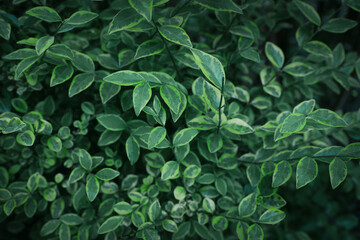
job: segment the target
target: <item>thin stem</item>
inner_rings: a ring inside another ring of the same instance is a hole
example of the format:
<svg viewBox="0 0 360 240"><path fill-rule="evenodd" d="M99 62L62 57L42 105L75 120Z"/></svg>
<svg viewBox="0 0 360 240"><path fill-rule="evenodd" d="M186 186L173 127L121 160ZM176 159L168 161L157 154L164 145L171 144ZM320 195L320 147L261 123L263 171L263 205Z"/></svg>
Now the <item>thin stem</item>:
<svg viewBox="0 0 360 240"><path fill-rule="evenodd" d="M169 55L173 65L179 78L180 78L181 81L182 78L180 72L177 66L174 58L171 52L170 51L170 50L165 39L160 33L157 26L156 22L153 20L152 20L156 29L156 33L158 33L158 34L162 40L168 53L168 55Z"/></svg>
<svg viewBox="0 0 360 240"><path fill-rule="evenodd" d="M221 92L220 101L218 109L218 113L219 117L218 124L217 133L219 133L220 128L222 120L221 115L222 102L224 97L223 98L223 94L225 82L224 76L222 79L222 83Z"/></svg>

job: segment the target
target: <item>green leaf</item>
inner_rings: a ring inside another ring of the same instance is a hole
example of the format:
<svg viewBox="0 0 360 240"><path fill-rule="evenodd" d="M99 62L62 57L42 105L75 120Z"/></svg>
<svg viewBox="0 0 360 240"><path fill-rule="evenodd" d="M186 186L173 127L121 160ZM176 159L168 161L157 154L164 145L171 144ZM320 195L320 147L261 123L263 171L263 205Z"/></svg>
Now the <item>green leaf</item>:
<svg viewBox="0 0 360 240"><path fill-rule="evenodd" d="M36 51L33 49L27 48L23 48L12 52L2 57L3 59L8 60L21 60L28 57L35 56L37 55Z"/></svg>
<svg viewBox="0 0 360 240"><path fill-rule="evenodd" d="M104 83L101 83L99 90L102 103L105 104L111 99L119 93L121 89L121 86L118 86L118 85L106 82L102 82Z"/></svg>
<svg viewBox="0 0 360 240"><path fill-rule="evenodd" d="M256 200L257 196L256 193L252 193L243 198L239 204L238 208L239 216L242 218L249 217L255 213L256 209Z"/></svg>
<svg viewBox="0 0 360 240"><path fill-rule="evenodd" d="M119 115L115 114L101 114L100 116L99 114L96 118L99 123L100 124L107 129L111 131L121 131L126 129L126 123Z"/></svg>
<svg viewBox="0 0 360 240"><path fill-rule="evenodd" d="M94 81L94 74L90 73L82 73L77 75L76 75L73 79L70 86L68 94L70 98L77 94L89 88Z"/></svg>
<svg viewBox="0 0 360 240"><path fill-rule="evenodd" d="M65 224L69 226L75 226L83 223L83 219L78 215L73 213L68 213L66 214L65 214L60 217L60 221Z"/></svg>
<svg viewBox="0 0 360 240"><path fill-rule="evenodd" d="M314 111L308 115L308 117L317 122L324 125L331 127L345 127L348 125L347 124L339 115L332 111L327 109L319 109L315 111Z"/></svg>
<svg viewBox="0 0 360 240"><path fill-rule="evenodd" d="M315 106L315 101L314 99L310 99L312 100L304 101L295 106L293 110L293 113L302 114L306 115L310 114L313 110Z"/></svg>
<svg viewBox="0 0 360 240"><path fill-rule="evenodd" d="M131 205L129 203L122 201L123 202L119 202L114 205L114 207L113 207L115 212L120 215L127 215L131 213L132 213L133 210Z"/></svg>
<svg viewBox="0 0 360 240"><path fill-rule="evenodd" d="M212 10L219 11L229 11L242 14L242 9L235 4L232 0L224 0L220 1L212 0L196 0L196 4L197 3L203 6Z"/></svg>
<svg viewBox="0 0 360 240"><path fill-rule="evenodd" d="M180 27L173 25L164 25L158 28L158 29L161 35L167 40L172 42L183 46L192 48L192 44L190 39L186 32Z"/></svg>
<svg viewBox="0 0 360 240"><path fill-rule="evenodd" d="M319 15L317 12L311 5L299 0L295 0L295 4L308 20L309 20L316 25L319 26L321 25L321 20Z"/></svg>
<svg viewBox="0 0 360 240"><path fill-rule="evenodd" d="M123 8L115 15L110 23L109 30L109 34L110 34L124 30L128 29L135 26L136 25L143 19L141 15L136 12L133 8Z"/></svg>
<svg viewBox="0 0 360 240"><path fill-rule="evenodd" d="M43 36L45 37L41 37L36 43L36 48L35 46L36 52L39 56L40 55L46 51L54 42L54 36Z"/></svg>
<svg viewBox="0 0 360 240"><path fill-rule="evenodd" d="M197 135L199 133L198 130L191 128L185 128L175 134L173 141L173 145L176 146L176 147L185 145L191 142Z"/></svg>
<svg viewBox="0 0 360 240"><path fill-rule="evenodd" d="M62 143L61 139L55 136L50 137L47 141L47 145L50 150L56 152L60 152L62 148Z"/></svg>
<svg viewBox="0 0 360 240"><path fill-rule="evenodd" d="M26 15L27 14L36 18L38 18L47 22L61 22L62 20L61 18L55 10L51 8L41 6L43 7L36 7L26 11Z"/></svg>
<svg viewBox="0 0 360 240"><path fill-rule="evenodd" d="M109 218L99 227L98 232L98 234L103 234L116 230L120 225L124 219L124 217L120 216L114 216Z"/></svg>
<svg viewBox="0 0 360 240"><path fill-rule="evenodd" d="M284 184L289 180L292 175L292 168L289 162L284 160L276 164L275 169L273 174L272 183L272 187L275 188L280 186Z"/></svg>
<svg viewBox="0 0 360 240"><path fill-rule="evenodd" d="M248 232L248 240L263 240L264 238L264 233L261 227L257 224L252 224L248 229L247 234Z"/></svg>
<svg viewBox="0 0 360 240"><path fill-rule="evenodd" d="M167 105L174 113L178 113L180 109L181 99L180 92L173 86L165 84L166 85L161 86L160 90L160 94L162 98Z"/></svg>
<svg viewBox="0 0 360 240"><path fill-rule="evenodd" d="M49 52L54 55L58 57L67 59L68 60L73 60L74 56L73 52L67 45L61 44L54 44L48 49L48 53Z"/></svg>
<svg viewBox="0 0 360 240"><path fill-rule="evenodd" d="M126 153L129 160L130 160L130 164L133 165L138 161L140 154L140 148L138 143L134 137L132 136L130 136L127 140L125 145L126 149Z"/></svg>
<svg viewBox="0 0 360 240"><path fill-rule="evenodd" d="M280 133L295 133L300 131L305 127L306 123L306 116L302 114L294 113L292 113L286 118L282 124L280 131Z"/></svg>
<svg viewBox="0 0 360 240"><path fill-rule="evenodd" d="M216 207L215 203L212 199L205 197L203 200L202 205L203 209L207 212L211 214L215 212Z"/></svg>
<svg viewBox="0 0 360 240"><path fill-rule="evenodd" d="M161 41L157 39L152 39L154 40L149 40L144 42L140 45L137 48L134 58L137 59L138 59L154 55L161 53L165 48L164 43Z"/></svg>
<svg viewBox="0 0 360 240"><path fill-rule="evenodd" d="M25 131L17 134L16 138L17 142L18 143L23 146L31 146L33 145L35 140L35 136L32 131L28 130Z"/></svg>
<svg viewBox="0 0 360 240"><path fill-rule="evenodd" d="M10 216L14 209L15 209L16 205L16 201L14 199L10 199L8 200L7 200L3 206L4 213L8 216Z"/></svg>
<svg viewBox="0 0 360 240"><path fill-rule="evenodd" d="M177 162L173 161L169 161L165 163L165 164L161 169L161 180L165 181L167 180L174 179L178 178L180 174L179 169L179 165Z"/></svg>
<svg viewBox="0 0 360 240"><path fill-rule="evenodd" d="M283 70L287 73L293 76L298 77L304 77L310 74L314 71L312 67L309 65L305 64L301 62L294 62L285 66Z"/></svg>
<svg viewBox="0 0 360 240"><path fill-rule="evenodd" d="M283 66L285 58L283 52L278 46L273 43L269 42L266 42L265 49L265 53L270 62L275 66L275 67L280 68Z"/></svg>
<svg viewBox="0 0 360 240"><path fill-rule="evenodd" d="M190 178L195 179L201 172L201 168L195 165L189 165L185 170L183 174L185 178Z"/></svg>
<svg viewBox="0 0 360 240"><path fill-rule="evenodd" d="M355 158L359 158L360 156L360 143L353 143L343 148L339 154L339 156L343 156Z"/></svg>
<svg viewBox="0 0 360 240"><path fill-rule="evenodd" d="M59 64L61 65L57 65L53 70L52 75L50 81L50 87L56 86L57 85L63 83L71 78L74 72L74 71L73 67L69 64Z"/></svg>
<svg viewBox="0 0 360 240"><path fill-rule="evenodd" d="M207 138L207 145L210 153L214 153L220 150L223 146L223 139L221 135L222 134L212 133Z"/></svg>
<svg viewBox="0 0 360 240"><path fill-rule="evenodd" d="M331 185L333 189L334 189L340 185L345 179L347 175L347 167L345 162L339 158L337 157L335 157L331 162L329 166L329 170Z"/></svg>
<svg viewBox="0 0 360 240"><path fill-rule="evenodd" d="M150 73L142 72L136 72L128 70L124 70L113 73L107 76L103 79L106 82L112 83L121 86L131 86L136 85L145 81L152 82L156 81L159 83L161 82L151 74Z"/></svg>
<svg viewBox="0 0 360 240"><path fill-rule="evenodd" d="M303 48L305 49L304 50L312 54L324 57L332 57L332 51L325 43L318 41L313 41L306 43Z"/></svg>
<svg viewBox="0 0 360 240"><path fill-rule="evenodd" d="M174 233L174 232L178 232L178 228L177 224L174 221L169 219L166 219L161 222L162 224L162 226L166 231Z"/></svg>
<svg viewBox="0 0 360 240"><path fill-rule="evenodd" d="M343 87L347 90L349 90L350 86L349 77L349 75L341 71L337 70L333 70L332 73L332 77Z"/></svg>
<svg viewBox="0 0 360 240"><path fill-rule="evenodd" d="M40 235L43 236L47 236L56 231L56 230L59 226L61 223L61 221L57 219L53 219L48 221L42 226L42 227L40 231Z"/></svg>
<svg viewBox="0 0 360 240"><path fill-rule="evenodd" d="M284 219L286 215L283 211L274 209L269 209L262 214L259 219L259 223L266 224L276 224L280 222Z"/></svg>
<svg viewBox="0 0 360 240"><path fill-rule="evenodd" d="M86 184L86 193L90 202L94 201L99 192L100 188L100 184L98 179L93 175L91 175L93 174L89 175Z"/></svg>
<svg viewBox="0 0 360 240"><path fill-rule="evenodd" d="M15 109L17 111L21 113L26 113L28 110L28 106L25 100L21 98L14 98L12 99L11 100L11 104Z"/></svg>
<svg viewBox="0 0 360 240"><path fill-rule="evenodd" d="M91 73L95 71L95 66L93 60L87 55L83 53L76 51L72 51L73 55L72 63L74 67L83 72L87 72Z"/></svg>
<svg viewBox="0 0 360 240"><path fill-rule="evenodd" d="M38 56L33 56L26 58L21 61L17 66L15 70L15 80L19 80L22 73L23 73L31 67L40 57Z"/></svg>
<svg viewBox="0 0 360 240"><path fill-rule="evenodd" d="M142 231L142 238L145 240L159 240L161 239L157 231L158 230L153 229L149 229L147 228Z"/></svg>
<svg viewBox="0 0 360 240"><path fill-rule="evenodd" d="M148 212L149 217L150 221L154 222L160 217L161 213L161 208L160 204L158 200L154 201L150 206Z"/></svg>
<svg viewBox="0 0 360 240"><path fill-rule="evenodd" d="M149 22L151 22L152 18L152 12L153 4L153 0L129 0L129 3L132 7L133 8Z"/></svg>
<svg viewBox="0 0 360 240"><path fill-rule="evenodd" d="M344 33L358 25L356 21L345 18L334 18L332 19L331 19L322 26L322 30L333 33Z"/></svg>
<svg viewBox="0 0 360 240"><path fill-rule="evenodd" d="M245 50L240 53L241 56L247 59L257 63L260 63L260 55L257 50L256 50L252 48Z"/></svg>
<svg viewBox="0 0 360 240"><path fill-rule="evenodd" d="M121 173L113 169L109 168L104 168L102 169L96 173L95 177L103 181L110 181L119 176L120 174Z"/></svg>
<svg viewBox="0 0 360 240"><path fill-rule="evenodd" d="M0 188L0 201L6 201L12 198L10 197L12 196L10 192L6 189L4 189Z"/></svg>
<svg viewBox="0 0 360 240"><path fill-rule="evenodd" d="M221 216L214 216L212 219L212 224L213 228L217 231L225 231L228 227L228 221L225 217Z"/></svg>
<svg viewBox="0 0 360 240"><path fill-rule="evenodd" d="M81 25L89 22L98 17L98 14L88 11L78 11L73 14L67 19L65 21L66 24L75 25Z"/></svg>
<svg viewBox="0 0 360 240"><path fill-rule="evenodd" d="M212 82L217 88L221 89L223 84L225 83L225 74L223 66L219 60L215 57L202 51L195 49L190 49L195 59L196 64L198 65L201 70L208 80Z"/></svg>
<svg viewBox="0 0 360 240"><path fill-rule="evenodd" d="M69 226L68 226L65 224L61 224L59 230L59 239L62 240L71 240L71 234Z"/></svg>
<svg viewBox="0 0 360 240"><path fill-rule="evenodd" d="M311 158L307 157L303 157L298 163L297 165L296 178L296 188L298 189L308 184L314 180L317 176L318 172L318 166L316 162L316 161Z"/></svg>
<svg viewBox="0 0 360 240"><path fill-rule="evenodd" d="M10 38L11 29L11 25L1 18L0 19L0 36L6 40L9 40Z"/></svg>
<svg viewBox="0 0 360 240"><path fill-rule="evenodd" d="M189 121L187 124L190 127L199 130L208 130L213 129L217 127L216 123L210 118L206 116L198 116Z"/></svg>
<svg viewBox="0 0 360 240"><path fill-rule="evenodd" d="M85 150L84 149L80 149L78 152L79 162L80 164L85 170L90 171L92 168L93 163L91 155Z"/></svg>
<svg viewBox="0 0 360 240"><path fill-rule="evenodd" d="M122 132L117 131L113 131L105 130L100 136L99 140L98 141L98 146L107 146L114 143L119 140L120 137Z"/></svg>
<svg viewBox="0 0 360 240"><path fill-rule="evenodd" d="M151 149L155 147L161 143L166 137L166 129L163 127L156 127L150 132L148 140L148 148Z"/></svg>
<svg viewBox="0 0 360 240"><path fill-rule="evenodd" d="M74 183L78 181L84 177L86 173L86 172L83 168L79 167L77 167L73 169L69 177L69 181L70 183Z"/></svg>
<svg viewBox="0 0 360 240"><path fill-rule="evenodd" d="M136 116L140 116L139 115L142 110L147 104L151 97L152 93L150 85L146 82L144 82L139 84L134 88L133 95L133 104Z"/></svg>
<svg viewBox="0 0 360 240"><path fill-rule="evenodd" d="M222 128L223 128L234 134L240 135L249 134L254 132L253 128L244 121L239 118L236 118L229 120L224 124Z"/></svg>

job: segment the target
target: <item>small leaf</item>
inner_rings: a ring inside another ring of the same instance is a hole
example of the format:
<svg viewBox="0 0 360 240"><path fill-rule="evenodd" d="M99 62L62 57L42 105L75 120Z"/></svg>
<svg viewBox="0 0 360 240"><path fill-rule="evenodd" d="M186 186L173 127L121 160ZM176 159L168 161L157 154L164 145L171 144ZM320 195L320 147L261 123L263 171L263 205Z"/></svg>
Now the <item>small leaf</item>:
<svg viewBox="0 0 360 240"><path fill-rule="evenodd" d="M121 89L121 86L118 86L118 85L106 82L103 82L100 86L99 90L102 103L105 104L111 99L119 93Z"/></svg>
<svg viewBox="0 0 360 240"><path fill-rule="evenodd" d="M124 217L120 216L114 216L109 218L99 227L98 232L98 234L103 234L116 230L120 225L124 219Z"/></svg>
<svg viewBox="0 0 360 240"><path fill-rule="evenodd" d="M149 217L149 219L153 222L155 222L160 216L161 212L161 208L160 204L158 200L155 201L150 205L148 213Z"/></svg>
<svg viewBox="0 0 360 240"><path fill-rule="evenodd" d="M90 73L82 73L77 75L73 78L73 79L70 86L68 95L70 96L68 97L72 97L77 94L89 88L94 81L94 74Z"/></svg>
<svg viewBox="0 0 360 240"><path fill-rule="evenodd" d="M78 153L79 157L79 160L80 164L85 170L90 171L92 168L93 163L91 155L85 150L84 149L80 149Z"/></svg>
<svg viewBox="0 0 360 240"><path fill-rule="evenodd" d="M54 42L54 36L44 36L37 41L35 49L37 54L40 55L48 49Z"/></svg>
<svg viewBox="0 0 360 240"><path fill-rule="evenodd" d="M166 231L171 232L178 232L178 227L176 223L172 220L168 219L166 219L161 222L162 224L162 226Z"/></svg>
<svg viewBox="0 0 360 240"><path fill-rule="evenodd" d="M183 46L192 48L192 44L189 37L185 31L180 27L173 25L164 25L158 28L158 29L161 35L167 40L172 42Z"/></svg>
<svg viewBox="0 0 360 240"><path fill-rule="evenodd" d="M62 143L61 139L55 136L53 136L49 138L47 142L47 145L51 151L58 152L60 152L62 148Z"/></svg>
<svg viewBox="0 0 360 240"><path fill-rule="evenodd" d="M133 210L131 205L129 203L122 201L123 202L118 202L118 203L114 205L114 208L113 206L115 212L120 215L127 215L131 213L132 213Z"/></svg>
<svg viewBox="0 0 360 240"><path fill-rule="evenodd" d="M316 162L316 161L311 158L307 157L303 157L299 162L297 165L296 178L296 188L298 189L308 184L314 180L317 176L318 172L318 166Z"/></svg>
<svg viewBox="0 0 360 240"><path fill-rule="evenodd" d="M173 161L169 161L165 163L165 164L161 169L161 180L165 181L167 180L174 179L178 178L180 174L179 169L179 165L177 162Z"/></svg>
<svg viewBox="0 0 360 240"><path fill-rule="evenodd" d="M65 21L66 24L75 25L81 25L89 22L98 17L98 14L88 11L78 11L73 14L67 19Z"/></svg>
<svg viewBox="0 0 360 240"><path fill-rule="evenodd" d="M239 118L233 118L235 119L228 120L224 125L222 128L224 128L230 132L236 134L240 135L249 134L254 132L253 128L244 121Z"/></svg>
<svg viewBox="0 0 360 240"><path fill-rule="evenodd" d="M161 53L165 48L164 43L161 41L157 39L152 39L154 40L149 40L144 42L140 45L137 48L134 58L137 59L138 59L154 55Z"/></svg>
<svg viewBox="0 0 360 240"><path fill-rule="evenodd" d="M197 3L207 8L217 11L229 11L242 14L242 9L235 4L232 0L223 0L219 1L215 0L196 0Z"/></svg>
<svg viewBox="0 0 360 240"><path fill-rule="evenodd" d="M119 176L120 174L119 172L113 169L109 168L104 168L97 172L95 176L99 179L103 181L110 181Z"/></svg>
<svg viewBox="0 0 360 240"><path fill-rule="evenodd" d="M152 16L153 0L129 0L129 3L132 7L133 8L149 22L151 22Z"/></svg>
<svg viewBox="0 0 360 240"><path fill-rule="evenodd" d="M228 227L228 221L225 217L221 216L214 216L212 219L212 224L213 228L217 231L225 231Z"/></svg>
<svg viewBox="0 0 360 240"><path fill-rule="evenodd" d="M174 135L173 144L175 146L182 146L187 144L191 142L197 135L199 133L198 130L191 128L187 128L183 129Z"/></svg>
<svg viewBox="0 0 360 240"><path fill-rule="evenodd" d="M331 185L333 189L334 189L340 185L345 179L347 175L347 167L344 161L337 157L335 157L331 162L329 166L329 170Z"/></svg>
<svg viewBox="0 0 360 240"><path fill-rule="evenodd" d="M133 95L133 104L136 116L140 116L139 115L142 110L147 104L151 97L152 93L150 85L146 82L144 82L139 84L134 88Z"/></svg>
<svg viewBox="0 0 360 240"><path fill-rule="evenodd" d="M18 142L20 145L25 146L31 146L33 145L35 140L35 136L32 131L28 130L25 131L20 133L16 136L17 143Z"/></svg>
<svg viewBox="0 0 360 240"><path fill-rule="evenodd" d="M331 127L345 127L348 125L347 124L339 115L332 111L327 109L319 109L309 114L308 117L317 122L324 125Z"/></svg>
<svg viewBox="0 0 360 240"><path fill-rule="evenodd" d="M100 184L98 180L95 176L91 174L88 178L86 184L86 193L90 202L94 201L99 192L100 188Z"/></svg>
<svg viewBox="0 0 360 240"><path fill-rule="evenodd" d="M333 33L344 33L358 25L356 21L345 18L334 18L332 19L331 19L322 26L322 30Z"/></svg>
<svg viewBox="0 0 360 240"><path fill-rule="evenodd" d="M74 71L73 67L69 64L59 64L61 65L57 65L53 70L52 75L50 81L50 87L56 86L57 85L63 83L71 78L74 72Z"/></svg>
<svg viewBox="0 0 360 240"><path fill-rule="evenodd" d="M223 66L219 60L215 57L202 51L195 49L190 49L195 59L196 64L198 65L201 70L208 80L210 80L217 88L221 89L223 84L224 81L225 83L225 74Z"/></svg>
<svg viewBox="0 0 360 240"><path fill-rule="evenodd" d="M163 127L155 127L150 133L148 141L148 148L150 149L156 147L158 145L165 139L166 135L166 129Z"/></svg>
<svg viewBox="0 0 360 240"><path fill-rule="evenodd" d="M295 133L300 131L305 127L306 123L306 117L305 115L296 113L292 113L285 119L280 130L280 133Z"/></svg>
<svg viewBox="0 0 360 240"><path fill-rule="evenodd" d="M166 85L161 86L160 90L160 94L162 98L168 106L173 112L178 113L180 108L181 100L180 92L174 87L170 85L164 84Z"/></svg>
<svg viewBox="0 0 360 240"><path fill-rule="evenodd" d="M293 110L293 113L302 114L306 115L310 114L313 110L315 106L315 101L314 99L310 99L312 100L304 101L295 106Z"/></svg>
<svg viewBox="0 0 360 240"><path fill-rule="evenodd" d="M266 42L265 49L265 53L270 62L275 66L275 67L280 68L283 66L285 58L283 52L279 47L274 44L270 42Z"/></svg>
<svg viewBox="0 0 360 240"><path fill-rule="evenodd" d="M290 178L292 174L292 170L291 166L288 161L285 161L285 160L276 164L275 169L273 174L272 183L272 187L275 188L280 186L286 183Z"/></svg>
<svg viewBox="0 0 360 240"><path fill-rule="evenodd" d="M248 229L247 234L248 232L248 240L263 240L264 238L264 233L261 227L257 224L252 224Z"/></svg>
<svg viewBox="0 0 360 240"><path fill-rule="evenodd" d="M134 137L132 136L130 136L127 140L125 146L126 144L126 152L127 156L130 161L131 165L133 165L138 161L140 154L140 148L138 143Z"/></svg>
<svg viewBox="0 0 360 240"><path fill-rule="evenodd" d="M31 67L39 58L39 56L32 56L27 58L26 58L21 61L17 66L15 70L15 79L18 80L19 80L22 73L23 73Z"/></svg>
<svg viewBox="0 0 360 240"><path fill-rule="evenodd" d="M332 51L325 43L318 41L313 41L306 43L303 48L305 49L304 50L312 54L325 57L332 57Z"/></svg>
<svg viewBox="0 0 360 240"><path fill-rule="evenodd" d="M99 123L100 124L107 129L111 131L121 131L126 129L126 123L119 115L115 114L100 114L102 115L98 115L96 118Z"/></svg>
<svg viewBox="0 0 360 240"><path fill-rule="evenodd" d="M11 29L11 25L3 19L1 17L0 20L0 36L6 40L9 40L10 39Z"/></svg>
<svg viewBox="0 0 360 240"><path fill-rule="evenodd" d="M241 52L240 55L245 58L254 62L259 63L260 63L260 55L257 50L256 50L252 48L246 50Z"/></svg>
<svg viewBox="0 0 360 240"><path fill-rule="evenodd" d="M321 20L319 15L317 12L311 5L299 0L296 0L295 3L296 5L299 9L305 16L306 18L316 25L319 26L321 25Z"/></svg>
<svg viewBox="0 0 360 240"><path fill-rule="evenodd" d="M285 66L283 70L287 73L293 76L298 77L304 77L310 74L314 71L312 67L308 65L301 62L294 62Z"/></svg>
<svg viewBox="0 0 360 240"><path fill-rule="evenodd" d="M61 22L62 20L61 18L55 10L51 8L42 6L43 7L36 7L26 11L26 15L27 14L45 21L48 22Z"/></svg>
<svg viewBox="0 0 360 240"><path fill-rule="evenodd" d="M110 23L109 30L109 34L110 34L134 27L136 25L143 19L141 15L136 12L133 8L123 8L115 15Z"/></svg>
<svg viewBox="0 0 360 240"><path fill-rule="evenodd" d="M286 215L283 211L274 209L269 209L262 214L259 219L259 223L266 224L276 224L283 220L284 219Z"/></svg>
<svg viewBox="0 0 360 240"><path fill-rule="evenodd" d="M73 213L68 213L66 214L65 214L60 217L60 221L69 226L75 226L80 224L83 223L83 219L78 215Z"/></svg>
<svg viewBox="0 0 360 240"><path fill-rule="evenodd" d="M238 207L239 215L242 218L249 217L255 213L256 207L256 193L252 193L242 199Z"/></svg>
<svg viewBox="0 0 360 240"><path fill-rule="evenodd" d="M201 168L196 165L190 165L185 169L183 174L185 178L190 178L195 179L201 172Z"/></svg>

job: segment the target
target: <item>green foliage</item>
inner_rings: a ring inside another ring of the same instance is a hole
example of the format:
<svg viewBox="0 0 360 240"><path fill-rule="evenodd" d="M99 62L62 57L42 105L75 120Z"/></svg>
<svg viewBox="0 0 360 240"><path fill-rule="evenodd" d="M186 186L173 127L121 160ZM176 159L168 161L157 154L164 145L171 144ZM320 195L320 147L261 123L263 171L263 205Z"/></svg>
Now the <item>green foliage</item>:
<svg viewBox="0 0 360 240"><path fill-rule="evenodd" d="M277 1L253 0L136 0L82 1L10 0L0 2L0 69L0 238L9 239L153 239L261 240L266 239L359 239L360 160L360 65L358 37L360 4L356 0L336 1L281 0Z"/></svg>

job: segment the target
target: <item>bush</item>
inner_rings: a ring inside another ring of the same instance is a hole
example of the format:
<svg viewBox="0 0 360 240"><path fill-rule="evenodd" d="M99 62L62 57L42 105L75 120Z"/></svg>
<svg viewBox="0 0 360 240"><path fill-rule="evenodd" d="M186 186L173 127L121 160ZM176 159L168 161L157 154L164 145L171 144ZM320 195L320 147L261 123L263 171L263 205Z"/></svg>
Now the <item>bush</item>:
<svg viewBox="0 0 360 240"><path fill-rule="evenodd" d="M254 0L233 1L227 0L133 0L85 1L7 0L0 3L1 68L0 85L0 205L1 239L137 239L243 239L256 240L359 239L360 195L360 130L359 91L360 85L359 32L360 6L358 0L335 1L331 2L299 0L288 1Z"/></svg>

